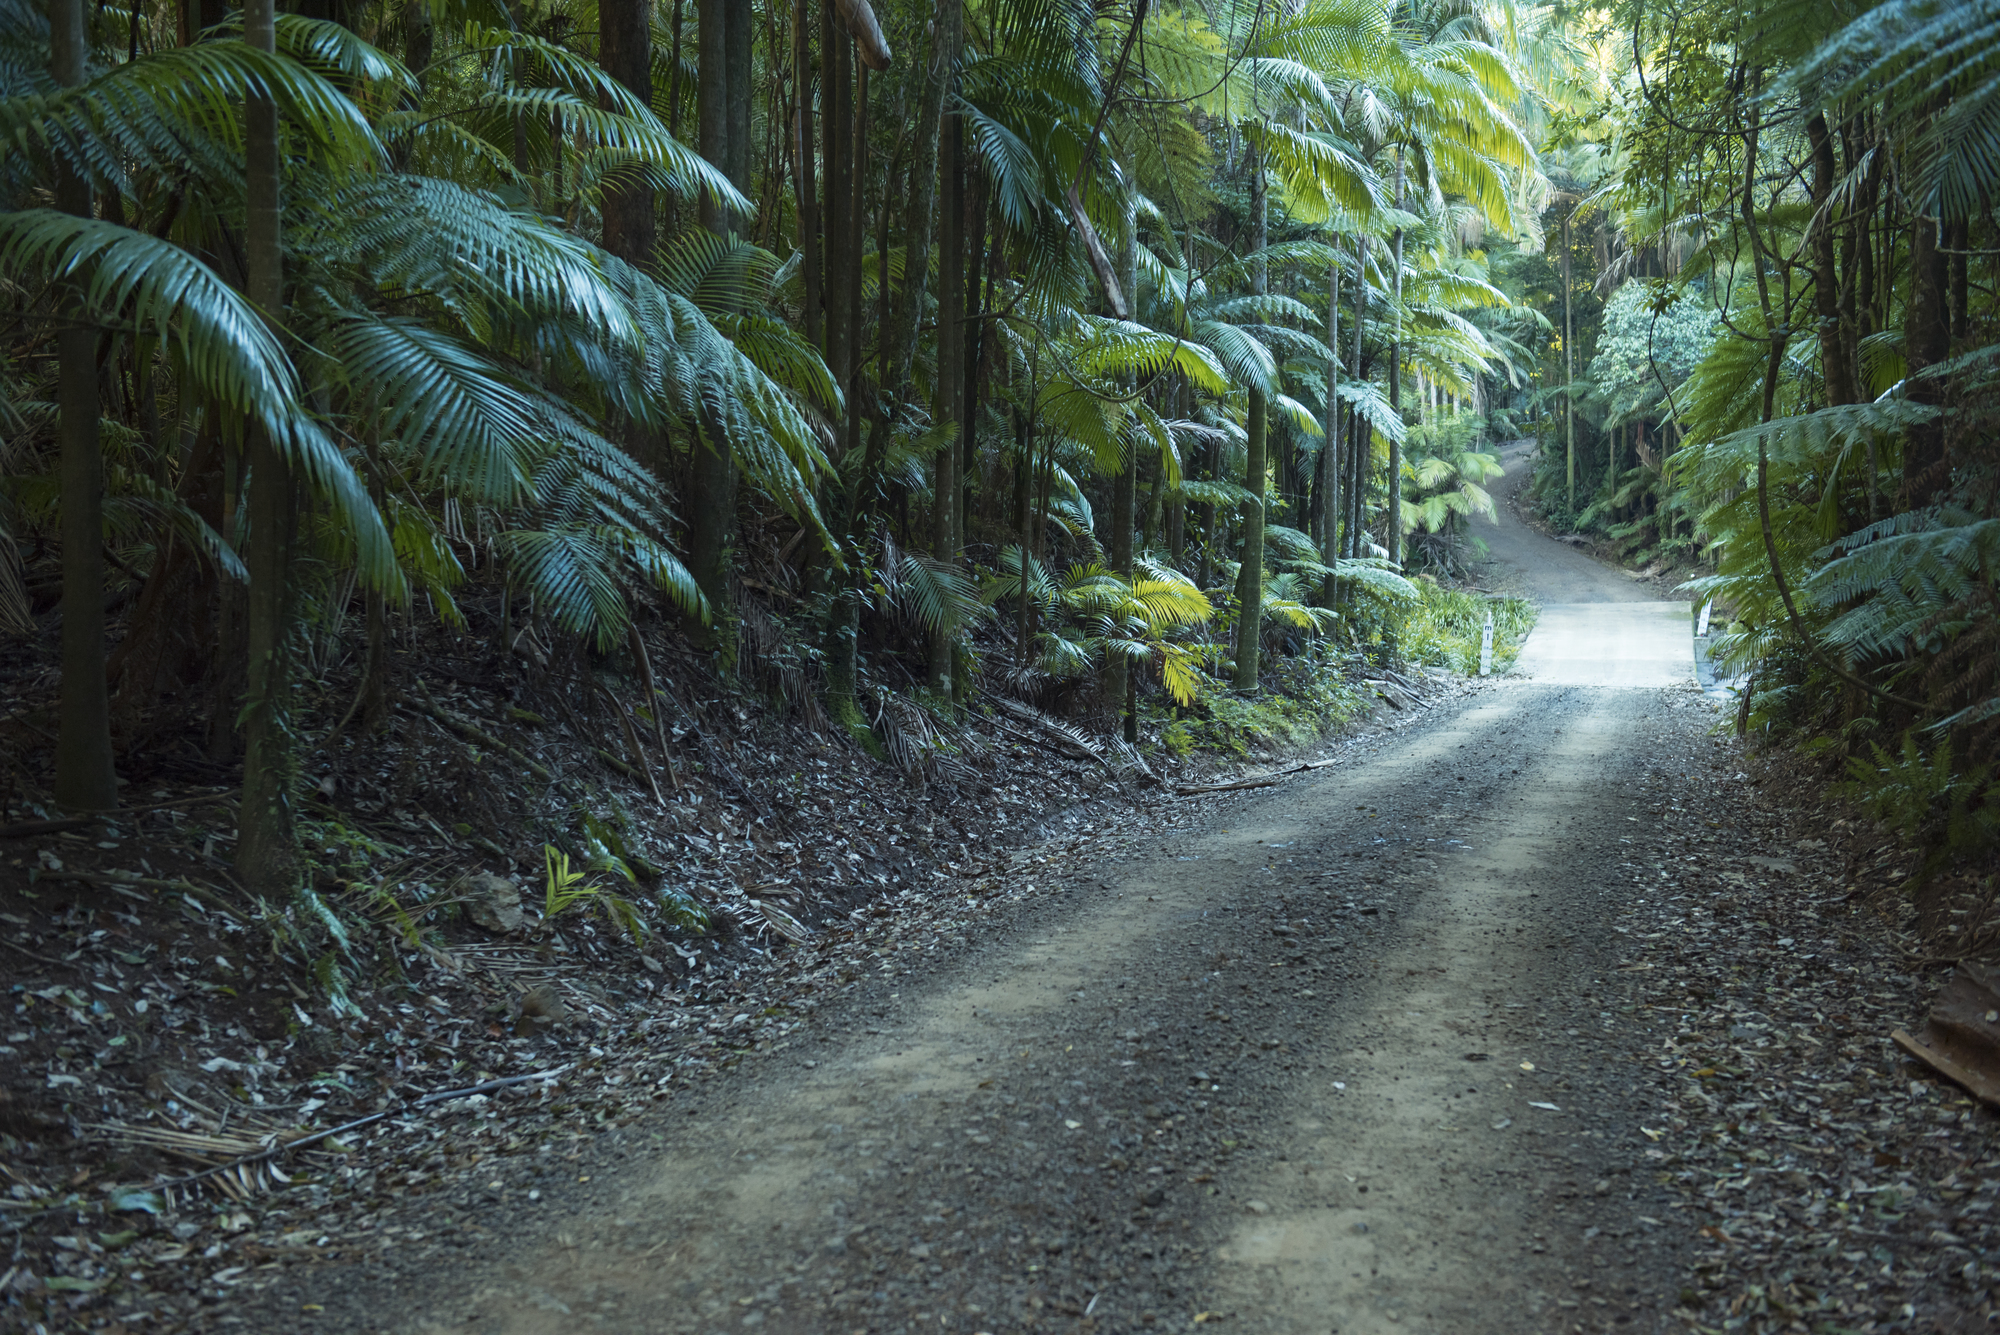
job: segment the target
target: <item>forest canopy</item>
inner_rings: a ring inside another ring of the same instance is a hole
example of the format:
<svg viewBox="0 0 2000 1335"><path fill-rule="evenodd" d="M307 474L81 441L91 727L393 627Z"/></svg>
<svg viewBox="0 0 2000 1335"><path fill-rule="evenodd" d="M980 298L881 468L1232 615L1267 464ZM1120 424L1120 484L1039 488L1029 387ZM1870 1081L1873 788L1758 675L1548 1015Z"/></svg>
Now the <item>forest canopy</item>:
<svg viewBox="0 0 2000 1335"><path fill-rule="evenodd" d="M0 166L0 253L13 327L0 373L0 624L27 645L50 636L54 801L75 810L116 806L119 778L180 747L244 776L238 874L272 896L301 884L296 814L317 754L379 731L400 693L389 650L438 627L551 670L649 672L641 628L671 624L722 682L879 747L883 691L943 717L996 693L1138 742L1141 720L1308 683L1348 656L1421 656L1446 583L1464 573L1503 442L1538 437L1536 501L1551 526L1597 532L1635 564L1671 566L1722 610L1748 686L1742 723L1821 737L1870 784L1892 774L1915 823L1985 807L1995 723L1991 221L2000 11L1987 4L1550 7L1494 3L853 0L304 0L298 5L0 0L0 102L13 151Z"/></svg>

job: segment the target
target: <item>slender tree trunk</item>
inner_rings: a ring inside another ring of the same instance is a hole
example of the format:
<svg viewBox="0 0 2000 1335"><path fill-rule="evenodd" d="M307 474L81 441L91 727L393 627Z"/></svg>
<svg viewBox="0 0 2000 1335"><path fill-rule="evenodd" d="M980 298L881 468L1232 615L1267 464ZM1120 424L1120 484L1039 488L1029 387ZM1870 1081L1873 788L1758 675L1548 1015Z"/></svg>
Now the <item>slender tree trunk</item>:
<svg viewBox="0 0 2000 1335"><path fill-rule="evenodd" d="M298 870L288 786L292 767L289 652L289 580L295 484L284 457L261 427L252 426L246 433L249 536L245 563L249 579L246 625L247 668L244 725L244 780L236 858L237 871L250 891L275 898L292 890ZM276 321L282 313L281 176L276 106L267 96L246 100L246 188L245 239L247 297L267 320ZM275 52L274 0L250 0L244 11L245 40L264 52Z"/></svg>
<svg viewBox="0 0 2000 1335"><path fill-rule="evenodd" d="M1816 113L1807 120L1807 135L1811 152L1811 197L1815 218L1812 242L1814 297L1818 317L1823 379L1829 406L1857 402L1857 391L1852 379L1853 359L1845 341L1846 327L1841 317L1840 283L1836 260L1836 219L1831 201L1837 177L1832 137L1823 114Z"/></svg>
<svg viewBox="0 0 2000 1335"><path fill-rule="evenodd" d="M651 0L599 0L600 47L599 60L604 71L643 105L652 105ZM644 180L627 177L606 183L602 206L604 248L612 254L636 266L648 266L655 241L655 201L651 186ZM414 7L423 8L423 0L409 0Z"/></svg>
<svg viewBox="0 0 2000 1335"><path fill-rule="evenodd" d="M1114 476L1112 489L1110 561L1113 571L1130 585L1135 573L1133 537L1136 517L1138 455L1135 448L1128 448L1118 473ZM1104 686L1112 708L1122 714L1122 734L1127 742L1137 743L1137 720L1128 707L1134 698L1131 667L1124 655L1113 654L1105 665ZM1121 284L1136 319L1137 309L1137 248L1135 203L1129 190L1122 202L1118 259Z"/></svg>
<svg viewBox="0 0 2000 1335"><path fill-rule="evenodd" d="M816 163L815 127L818 119L815 108L815 84L809 21L813 8L810 0L794 0L794 59L796 70L796 202L801 252L805 334L808 341L824 352L821 302L823 271Z"/></svg>
<svg viewBox="0 0 2000 1335"><path fill-rule="evenodd" d="M228 16L228 6L225 0L183 0L178 10L179 29L178 43L183 46L192 45L197 41L203 31L224 21Z"/></svg>
<svg viewBox="0 0 2000 1335"><path fill-rule="evenodd" d="M959 428L956 444L958 455L958 509L953 523L961 553L969 543L969 521L977 488L977 426L980 403L980 374L985 345L983 312L989 253L987 222L990 204L987 178L975 158L966 155L961 145L962 167L972 185L966 216L966 237L963 263L966 267L964 300L960 310L963 377L957 400ZM961 144L964 131L960 124Z"/></svg>
<svg viewBox="0 0 2000 1335"><path fill-rule="evenodd" d="M1013 412L1016 464L1016 509L1019 564L1018 604L1016 610L1016 639L1014 666L1017 672L1026 668L1029 651L1029 589L1030 529L1034 489L1034 450L1031 412L1015 407Z"/></svg>
<svg viewBox="0 0 2000 1335"><path fill-rule="evenodd" d="M1567 508L1573 515L1575 508L1575 462L1574 419L1571 389L1573 382L1573 335L1571 273L1570 215L1565 213L1561 231L1562 248L1561 270L1563 286L1564 320L1563 347L1565 378L1564 421L1566 450Z"/></svg>
<svg viewBox="0 0 2000 1335"><path fill-rule="evenodd" d="M745 0L735 0L720 6L727 21L723 39L723 52L726 63L726 131L724 167L732 183L748 198L752 193L751 162L752 158L751 111L754 93L752 55L753 19L752 6ZM734 216L730 229L741 233L749 220Z"/></svg>
<svg viewBox="0 0 2000 1335"><path fill-rule="evenodd" d="M824 165L822 226L825 238L823 274L826 321L826 358L829 370L844 390L851 372L848 327L843 313L848 309L847 285L859 279L846 260L844 248L849 231L848 216L852 201L851 154L853 139L852 59L851 42L834 21L831 0L822 0L821 65L825 88L823 100Z"/></svg>
<svg viewBox="0 0 2000 1335"><path fill-rule="evenodd" d="M1358 558L1364 554L1362 546L1369 451L1367 447L1369 425L1358 411L1350 416L1350 466L1348 478L1349 513L1346 544L1348 557ZM1368 288L1366 276L1368 241L1366 235L1356 234L1357 275L1354 300L1354 330L1350 380L1359 384L1363 378L1363 336Z"/></svg>
<svg viewBox="0 0 2000 1335"><path fill-rule="evenodd" d="M364 593L365 650L359 699L362 731L371 734L387 722L389 711L387 692L387 607L385 594L371 586ZM379 511L385 507L386 481L379 441L372 434L367 443L368 481L371 498ZM502 653L506 647L505 623L506 601L503 597Z"/></svg>
<svg viewBox="0 0 2000 1335"><path fill-rule="evenodd" d="M830 1L823 10L822 52L827 92L825 193L827 338L829 368L842 388L847 407L842 426L844 455L858 442L861 378L860 316L861 298L860 270L864 227L867 80L863 75L857 96L852 38L836 21ZM861 536L850 534L850 572L836 587L827 633L827 694L830 713L865 744L872 745L867 723L858 709L859 590L851 583L860 573Z"/></svg>
<svg viewBox="0 0 2000 1335"><path fill-rule="evenodd" d="M1239 603L1234 688L1243 694L1258 691L1261 635L1261 606L1265 517L1264 500L1267 470L1267 402L1264 390L1254 386L1248 390L1246 467L1244 485L1250 494L1241 505L1242 548L1237 591ZM1261 257L1266 245L1266 207L1264 175L1260 156L1254 148L1246 150L1251 174L1251 248L1258 257L1252 268L1252 289L1261 295L1265 289L1265 270Z"/></svg>
<svg viewBox="0 0 2000 1335"><path fill-rule="evenodd" d="M1345 448L1350 460L1347 475L1347 556L1357 559L1365 555L1365 505L1368 467L1370 463L1370 423L1357 411L1348 415Z"/></svg>
<svg viewBox="0 0 2000 1335"><path fill-rule="evenodd" d="M1340 522L1340 434L1341 412L1338 390L1340 374L1338 306L1340 298L1339 268L1337 260L1329 266L1329 306L1327 332L1328 352L1324 434L1319 463L1315 514L1318 522L1314 536L1324 559L1330 566L1337 559Z"/></svg>
<svg viewBox="0 0 2000 1335"><path fill-rule="evenodd" d="M899 299L882 337L884 350L881 384L892 411L910 396L909 382L918 346L921 321L928 285L933 226L936 215L939 145L946 93L954 77L958 18L963 0L938 0L929 59L920 86L910 160L905 220L905 271ZM940 282L949 281L949 271L941 271ZM886 270L879 281L887 285Z"/></svg>
<svg viewBox="0 0 2000 1335"><path fill-rule="evenodd" d="M1917 373L1948 358L1950 345L1948 274L1946 257L1939 248L1939 227L1936 221L1918 215L1912 219L1909 294L1906 302L1904 341L1907 397L1917 402L1937 404L1943 401L1943 384L1934 377L1922 377ZM1935 421L1911 428L1905 445L1901 509L1911 509L1928 504L1949 484L1943 421Z"/></svg>
<svg viewBox="0 0 2000 1335"><path fill-rule="evenodd" d="M734 664L732 546L735 533L737 471L730 444L714 412L703 410L698 428L690 434L687 565L709 606L710 623L689 625L695 643L719 653L725 670ZM697 126L699 153L724 172L740 190L747 190L748 180L734 173L747 164L748 145L733 143L738 82L748 85L748 15L735 0L698 0ZM732 210L705 196L700 203L701 226L718 235L732 235L741 224ZM748 87L740 94L747 108Z"/></svg>
<svg viewBox="0 0 2000 1335"><path fill-rule="evenodd" d="M1398 228L1393 237L1393 258L1394 334L1390 345L1389 386L1390 405L1400 420L1402 280L1405 241L1403 229ZM1403 520L1401 504L1402 488L1401 470L1402 458L1400 440L1391 436L1387 486L1388 491L1385 535L1391 561L1400 567L1403 560ZM1403 149L1398 147L1396 162L1396 207L1401 211L1406 205L1406 181Z"/></svg>
<svg viewBox="0 0 2000 1335"><path fill-rule="evenodd" d="M1954 342L1966 338L1970 334L1968 265L1969 225L1965 219L1960 219L1945 225L1945 244L1950 248L1948 287L1950 314L1950 335Z"/></svg>
<svg viewBox="0 0 2000 1335"><path fill-rule="evenodd" d="M669 39L670 44L669 65L667 122L670 136L678 141L681 136L682 69L682 50L685 14L685 0L673 0ZM667 209L665 231L669 239L678 235L680 228L680 203L677 195L669 194L666 205Z"/></svg>
<svg viewBox="0 0 2000 1335"><path fill-rule="evenodd" d="M405 42L405 63L417 81L420 90L427 88L435 49L435 31L430 5L419 0L412 0L406 6L403 19Z"/></svg>
<svg viewBox="0 0 2000 1335"><path fill-rule="evenodd" d="M944 129L941 142L942 214L939 237L940 275L936 342L937 350L933 418L938 424L961 424L959 397L963 390L965 263L965 219L963 134L959 119L951 116ZM933 558L954 566L958 561L960 542L957 522L960 485L959 450L955 439L937 450L933 471ZM954 638L943 630L933 631L929 648L929 679L933 690L951 691Z"/></svg>
<svg viewBox="0 0 2000 1335"><path fill-rule="evenodd" d="M90 325L81 292L66 284L60 296L63 326L58 336L58 376L62 566L61 686L54 797L65 810L104 810L117 806L117 786L110 728L104 635L103 468L99 437L98 331ZM87 77L87 40L83 0L49 0L53 78L62 86L80 85ZM92 216L92 193L88 182L57 159L56 203L63 212L86 218Z"/></svg>

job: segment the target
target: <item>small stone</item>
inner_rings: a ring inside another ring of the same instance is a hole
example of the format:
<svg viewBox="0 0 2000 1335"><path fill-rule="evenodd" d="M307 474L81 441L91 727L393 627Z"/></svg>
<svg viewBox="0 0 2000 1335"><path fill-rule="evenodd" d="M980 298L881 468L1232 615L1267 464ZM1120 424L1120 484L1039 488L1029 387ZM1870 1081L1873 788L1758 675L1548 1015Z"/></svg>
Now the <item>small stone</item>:
<svg viewBox="0 0 2000 1335"><path fill-rule="evenodd" d="M1246 1208L1250 1213L1261 1216L1270 1213L1271 1206L1262 1200L1251 1200L1246 1203Z"/></svg>
<svg viewBox="0 0 2000 1335"><path fill-rule="evenodd" d="M521 927L524 917L519 888L512 880L489 873L481 872L463 878L452 887L455 894L466 897L468 918L476 925L493 932L512 933Z"/></svg>

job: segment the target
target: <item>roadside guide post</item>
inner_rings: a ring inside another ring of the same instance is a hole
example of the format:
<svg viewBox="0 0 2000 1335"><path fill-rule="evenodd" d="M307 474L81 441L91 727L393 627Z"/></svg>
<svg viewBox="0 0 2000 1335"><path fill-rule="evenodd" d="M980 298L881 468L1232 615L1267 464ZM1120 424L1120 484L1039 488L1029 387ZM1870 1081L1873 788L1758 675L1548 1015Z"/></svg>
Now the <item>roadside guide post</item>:
<svg viewBox="0 0 2000 1335"><path fill-rule="evenodd" d="M1491 674L1494 630L1493 616L1490 606L1486 613L1482 630L1479 673L1482 678Z"/></svg>

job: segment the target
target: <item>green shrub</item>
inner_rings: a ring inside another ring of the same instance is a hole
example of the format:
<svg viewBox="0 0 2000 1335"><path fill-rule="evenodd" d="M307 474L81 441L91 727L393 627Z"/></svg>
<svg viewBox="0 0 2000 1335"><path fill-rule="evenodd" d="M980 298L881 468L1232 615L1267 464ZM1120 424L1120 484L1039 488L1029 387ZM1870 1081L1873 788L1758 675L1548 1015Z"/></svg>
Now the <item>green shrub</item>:
<svg viewBox="0 0 2000 1335"><path fill-rule="evenodd" d="M1469 676L1478 671L1483 624L1489 609L1494 617L1494 671L1503 671L1513 663L1538 616L1534 605L1523 598L1493 597L1444 588L1429 576L1421 575L1414 580L1421 598L1403 626L1400 642L1403 655L1413 664L1444 667Z"/></svg>

